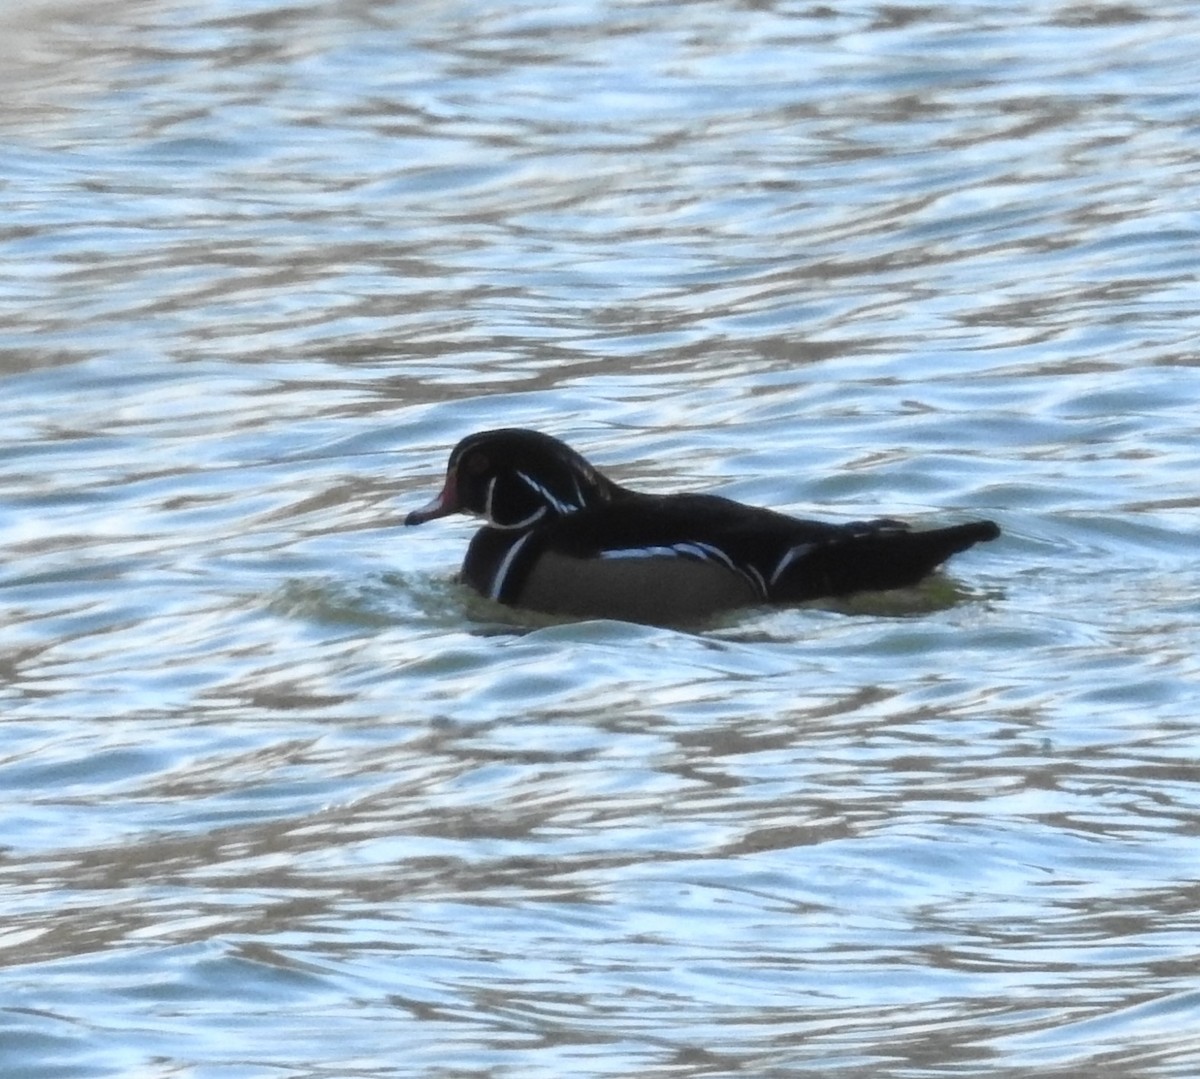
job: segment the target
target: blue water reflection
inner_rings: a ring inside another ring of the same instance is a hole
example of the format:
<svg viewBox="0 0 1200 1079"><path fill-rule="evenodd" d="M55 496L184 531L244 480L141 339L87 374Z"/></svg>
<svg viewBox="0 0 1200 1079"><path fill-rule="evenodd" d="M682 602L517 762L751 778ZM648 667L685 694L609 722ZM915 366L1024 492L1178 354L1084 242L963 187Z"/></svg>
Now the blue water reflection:
<svg viewBox="0 0 1200 1079"><path fill-rule="evenodd" d="M110 0L85 10L38 3L0 12L0 386L0 857L0 1072L23 1076L766 1075L1195 1075L1196 919L1197 419L1196 14L1188 4L800 8L784 4L302 4L224 0L199 8ZM700 488L819 517L997 518L1006 535L917 592L793 610L747 611L695 632L538 619L495 608L452 581L472 526L459 520L408 533L400 520L438 481L449 447L471 429L534 425L567 438L623 482L653 490Z"/></svg>

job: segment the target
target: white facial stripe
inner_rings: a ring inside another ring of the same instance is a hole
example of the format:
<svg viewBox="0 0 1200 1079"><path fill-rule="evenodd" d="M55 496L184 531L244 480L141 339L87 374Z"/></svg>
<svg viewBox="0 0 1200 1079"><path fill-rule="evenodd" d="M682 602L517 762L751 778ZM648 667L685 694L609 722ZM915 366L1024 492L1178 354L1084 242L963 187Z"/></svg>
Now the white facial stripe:
<svg viewBox="0 0 1200 1079"><path fill-rule="evenodd" d="M484 513L485 518L492 524L495 524L492 512L492 507L494 492L498 477L494 475L488 482L486 490Z"/></svg>
<svg viewBox="0 0 1200 1079"><path fill-rule="evenodd" d="M521 537L512 544L499 566L492 580L488 594L490 599L498 602L507 576L518 553L533 535L532 531Z"/></svg>
<svg viewBox="0 0 1200 1079"><path fill-rule="evenodd" d="M770 577L769 584L773 587L784 572L795 560L812 550L816 545L809 543L795 545L783 555Z"/></svg>
<svg viewBox="0 0 1200 1079"><path fill-rule="evenodd" d="M525 518L519 521L510 523L502 523L495 520L493 513L493 502L495 489L498 477L493 476L488 482L486 490L483 516L492 527L503 530L518 530L530 526L545 514L547 507L541 506Z"/></svg>
<svg viewBox="0 0 1200 1079"><path fill-rule="evenodd" d="M539 506L536 510L525 518L513 523L502 526L496 526L508 529L521 529L531 525L545 515L547 511L547 507L543 506Z"/></svg>

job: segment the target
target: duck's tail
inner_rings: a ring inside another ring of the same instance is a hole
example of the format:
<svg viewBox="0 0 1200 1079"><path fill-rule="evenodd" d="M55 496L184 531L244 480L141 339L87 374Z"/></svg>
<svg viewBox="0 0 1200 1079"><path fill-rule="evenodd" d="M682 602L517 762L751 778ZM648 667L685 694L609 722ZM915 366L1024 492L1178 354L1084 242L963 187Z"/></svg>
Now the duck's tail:
<svg viewBox="0 0 1200 1079"><path fill-rule="evenodd" d="M893 589L914 585L953 555L963 551L977 543L993 540L1001 534L995 522L984 520L924 531L910 531L894 522L876 522L863 526L848 526L842 534L816 544L794 558L772 587L773 599L792 602L831 596L841 596L860 591Z"/></svg>

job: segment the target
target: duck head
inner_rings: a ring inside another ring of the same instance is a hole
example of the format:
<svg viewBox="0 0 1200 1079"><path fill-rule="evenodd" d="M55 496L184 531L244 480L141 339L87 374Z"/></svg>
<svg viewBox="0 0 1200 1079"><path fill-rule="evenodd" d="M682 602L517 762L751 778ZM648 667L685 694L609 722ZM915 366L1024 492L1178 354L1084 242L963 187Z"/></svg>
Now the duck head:
<svg viewBox="0 0 1200 1079"><path fill-rule="evenodd" d="M484 518L493 528L514 530L528 528L547 518L570 514L597 503L611 500L622 489L597 471L582 456L556 438L526 429L500 429L473 434L461 440L451 453L442 490L429 504L406 515L405 525L415 525L460 511Z"/></svg>

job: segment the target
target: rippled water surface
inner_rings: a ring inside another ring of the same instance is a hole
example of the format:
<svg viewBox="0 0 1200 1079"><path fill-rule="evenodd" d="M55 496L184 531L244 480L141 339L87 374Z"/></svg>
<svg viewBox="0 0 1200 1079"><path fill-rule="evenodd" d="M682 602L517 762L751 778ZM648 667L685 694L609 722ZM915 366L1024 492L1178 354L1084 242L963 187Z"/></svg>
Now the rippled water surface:
<svg viewBox="0 0 1200 1079"><path fill-rule="evenodd" d="M751 1076L1195 1076L1200 1070L1200 573L1197 556L1200 461L1200 8L1190 3L862 5L612 2L95 3L0 6L0 1072L9 1077ZM913 594L737 615L696 631L522 618L464 594L452 580L472 526L461 518L404 531L401 515L429 497L459 436L499 424L535 426L567 438L623 482L653 490L697 488L833 520L897 514L925 523L993 516L1005 534Z"/></svg>

